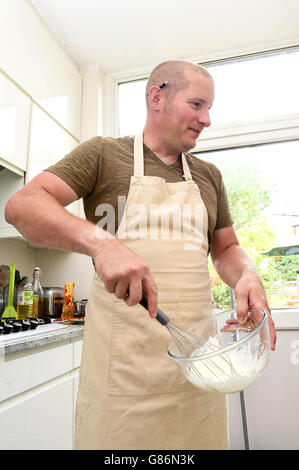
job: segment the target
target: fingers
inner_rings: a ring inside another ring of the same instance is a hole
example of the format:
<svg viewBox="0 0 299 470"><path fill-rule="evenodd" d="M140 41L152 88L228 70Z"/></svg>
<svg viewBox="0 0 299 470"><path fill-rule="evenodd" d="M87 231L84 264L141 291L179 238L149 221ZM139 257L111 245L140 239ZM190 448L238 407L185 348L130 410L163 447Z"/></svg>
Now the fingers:
<svg viewBox="0 0 299 470"><path fill-rule="evenodd" d="M242 324L246 322L248 317L248 308L249 310L248 301L248 296L246 295L241 295L236 299L237 301L237 317L240 323Z"/></svg>
<svg viewBox="0 0 299 470"><path fill-rule="evenodd" d="M132 293L132 288L130 291L128 280L127 278L123 278L125 279L121 279L117 282L116 282L112 291L118 299L122 299L124 300L129 298L129 293L133 294Z"/></svg>
<svg viewBox="0 0 299 470"><path fill-rule="evenodd" d="M127 296L128 297L124 298L125 302L128 306L133 306L137 304L138 304L141 299L142 295L142 285L140 281L141 280L132 280L129 285L128 288L127 292Z"/></svg>
<svg viewBox="0 0 299 470"><path fill-rule="evenodd" d="M151 317L153 318L157 315L158 307L158 290L156 285L152 276L151 275L146 277L140 282L131 282L129 289L129 294L125 301L127 305L132 306L137 304L141 300L143 291L147 295L147 309Z"/></svg>
<svg viewBox="0 0 299 470"><path fill-rule="evenodd" d="M153 318L157 315L158 307L158 290L156 285L153 279L145 279L143 285L143 290L146 295L147 295L148 305L148 310L151 317Z"/></svg>
<svg viewBox="0 0 299 470"><path fill-rule="evenodd" d="M250 308L249 315L247 321L242 323L237 319L226 319L226 325L221 329L225 332L229 332L240 331L248 332L252 330L257 326L258 326L262 319L262 310L265 310L267 313L267 320L269 328L270 344L272 351L275 351L277 336L276 337L275 325L273 319L272 319L270 310L267 308Z"/></svg>
<svg viewBox="0 0 299 470"><path fill-rule="evenodd" d="M128 306L133 306L139 303L142 297L143 292L147 295L148 301L148 310L151 317L155 317L158 309L158 296L157 287L148 265L133 251L117 240L105 240L105 251L100 249L93 258L97 272L104 283L106 289L109 293L113 293L119 299L123 299Z"/></svg>
<svg viewBox="0 0 299 470"><path fill-rule="evenodd" d="M274 351L276 346L277 337L275 329L275 325L270 313L268 313L268 321L270 338L271 346L271 350Z"/></svg>
<svg viewBox="0 0 299 470"><path fill-rule="evenodd" d="M268 304L265 306L261 307L261 309L255 308L257 309L253 309L253 315L255 311L258 312L261 310L263 310L265 311L267 315L267 319L269 331L270 341L271 350L274 351L275 349L276 341L277 337L276 334L275 325L271 315L271 311L268 305Z"/></svg>
<svg viewBox="0 0 299 470"><path fill-rule="evenodd" d="M226 323L230 325L236 324L239 324L239 321L237 319L233 318L229 319L228 320L227 318Z"/></svg>

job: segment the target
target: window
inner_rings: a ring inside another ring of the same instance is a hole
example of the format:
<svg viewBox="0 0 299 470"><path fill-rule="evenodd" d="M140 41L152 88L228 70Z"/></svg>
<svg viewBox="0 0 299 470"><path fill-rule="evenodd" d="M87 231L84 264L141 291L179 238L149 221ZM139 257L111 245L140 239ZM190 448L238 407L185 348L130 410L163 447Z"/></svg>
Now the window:
<svg viewBox="0 0 299 470"><path fill-rule="evenodd" d="M147 80L140 80L120 83L118 87L118 94L119 98L118 105L119 117L118 121L119 125L118 135L121 136L134 135L142 130L145 124L146 112L145 92Z"/></svg>
<svg viewBox="0 0 299 470"><path fill-rule="evenodd" d="M223 138L236 135L238 145L250 133L273 130L276 137L278 130L299 126L299 89L297 85L299 77L299 50L290 50L235 60L205 65L214 78L216 94L215 100L211 113L212 126L204 131L198 141L198 150L211 148L209 141L213 138L213 146L217 143L217 148L223 147ZM130 80L118 83L118 136L134 135L142 129L145 122L146 113L145 92L147 79ZM282 137L291 135L293 139L292 131ZM258 135L258 143L262 137Z"/></svg>
<svg viewBox="0 0 299 470"><path fill-rule="evenodd" d="M299 168L299 141L270 144L196 154L200 158L214 163L221 171L227 191L236 232L240 242L255 263L262 277L271 308L299 306L299 255L280 256L281 250L272 250L273 248L291 246L299 246L299 232L297 228L299 221L299 186L298 182ZM225 287L211 267L214 297L217 307L224 308L230 306L229 288ZM270 249L273 255L267 256Z"/></svg>
<svg viewBox="0 0 299 470"><path fill-rule="evenodd" d="M277 118L299 112L299 90L298 86L299 72L299 51L290 51L236 60L213 65L208 65L207 68L213 77L215 84L216 96L214 105L212 109L212 118L213 126L218 126L229 123L239 123L243 121L263 120Z"/></svg>

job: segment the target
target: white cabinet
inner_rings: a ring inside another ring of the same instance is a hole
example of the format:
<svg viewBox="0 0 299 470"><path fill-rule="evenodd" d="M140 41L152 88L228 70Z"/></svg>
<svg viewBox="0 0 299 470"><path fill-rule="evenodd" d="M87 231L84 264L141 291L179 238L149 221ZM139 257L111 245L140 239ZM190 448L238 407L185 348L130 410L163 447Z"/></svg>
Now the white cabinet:
<svg viewBox="0 0 299 470"><path fill-rule="evenodd" d="M230 420L230 436L232 449L245 449L245 431L248 438L248 445L250 450L299 450L299 403L298 399L299 393L299 311L294 309L271 311L276 326L277 338L276 350L270 354L270 359L264 374L253 384L244 391L244 399L246 422L246 428L244 433L240 400L240 394L233 394L228 397L230 408L229 412Z"/></svg>
<svg viewBox="0 0 299 470"><path fill-rule="evenodd" d="M0 364L0 449L16 449L25 450L29 449L42 450L49 450L72 449L74 440L74 419L82 344L82 338L70 343L46 346L17 353L9 354Z"/></svg>
<svg viewBox="0 0 299 470"><path fill-rule="evenodd" d="M4 208L7 201L12 195L23 187L24 181L24 176L21 176L3 167L0 173L0 208L1 206L0 215L0 238L20 236L22 235L11 225L6 222L4 216Z"/></svg>
<svg viewBox="0 0 299 470"><path fill-rule="evenodd" d="M299 333L299 327L298 329L280 330L277 331L277 350L271 354L271 357L265 373L259 380L244 392L245 397L249 443L250 449L257 450L299 450Z"/></svg>
<svg viewBox="0 0 299 470"><path fill-rule="evenodd" d="M33 104L32 109L32 113L30 135L30 142L28 156L28 169L26 175L26 183L48 167L54 164L62 158L78 145L78 142L41 109L37 105ZM76 201L67 207L68 210L75 215L79 216L79 205L78 201Z"/></svg>
<svg viewBox="0 0 299 470"><path fill-rule="evenodd" d="M245 445L244 434L242 417L241 400L241 396L239 392L233 394L227 395L228 404L229 432L230 450L245 450Z"/></svg>
<svg viewBox="0 0 299 470"><path fill-rule="evenodd" d="M20 175L26 171L27 163L27 156L30 116L31 102L30 98L25 94L5 76L0 71L0 165L7 167L12 171Z"/></svg>
<svg viewBox="0 0 299 470"><path fill-rule="evenodd" d="M61 381L54 382L40 389L36 393L24 394L15 404L0 412L0 433L1 437L0 448L4 450L11 449L16 450L68 450L72 449L73 437L73 402L72 398L73 390L73 382L71 377L64 377Z"/></svg>
<svg viewBox="0 0 299 470"><path fill-rule="evenodd" d="M80 139L81 107L81 101L82 79L78 66L74 65L69 57L64 53L53 39L45 30L44 26L39 21L37 35L37 43L43 45L38 53L39 59L38 67L35 68L35 79L33 83L32 95L37 103L43 108L74 136ZM41 71L43 74L43 80L39 79ZM42 50L46 50L47 54L43 54Z"/></svg>
<svg viewBox="0 0 299 470"><path fill-rule="evenodd" d="M63 50L44 22L32 7L29 2L17 0L5 0L0 3L0 17L1 21L0 36L0 67L32 97L34 101L38 103L45 109L64 127L79 140L80 134L82 77L78 66Z"/></svg>
<svg viewBox="0 0 299 470"><path fill-rule="evenodd" d="M26 176L26 183L32 179L42 171L62 158L68 153L77 145L77 141L71 137L71 136L40 108L37 105L33 104L32 109L32 114L30 134L30 141L28 157L28 170Z"/></svg>
<svg viewBox="0 0 299 470"><path fill-rule="evenodd" d="M9 355L5 361L1 366L0 383L0 402L17 395L64 374L72 370L73 366L73 346L69 343L58 346L44 347L35 352L31 350L26 352Z"/></svg>

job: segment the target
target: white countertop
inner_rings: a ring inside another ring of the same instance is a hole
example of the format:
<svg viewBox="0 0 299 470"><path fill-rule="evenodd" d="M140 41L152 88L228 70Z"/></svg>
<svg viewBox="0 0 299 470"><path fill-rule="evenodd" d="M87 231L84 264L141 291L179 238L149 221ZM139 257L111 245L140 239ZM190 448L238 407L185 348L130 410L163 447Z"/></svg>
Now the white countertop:
<svg viewBox="0 0 299 470"><path fill-rule="evenodd" d="M2 334L0 337L0 360L4 358L8 354L21 351L28 349L33 349L47 344L70 340L76 338L82 338L84 331L84 325L77 325L53 323L40 325L34 330L29 330L25 332L11 333L7 335Z"/></svg>

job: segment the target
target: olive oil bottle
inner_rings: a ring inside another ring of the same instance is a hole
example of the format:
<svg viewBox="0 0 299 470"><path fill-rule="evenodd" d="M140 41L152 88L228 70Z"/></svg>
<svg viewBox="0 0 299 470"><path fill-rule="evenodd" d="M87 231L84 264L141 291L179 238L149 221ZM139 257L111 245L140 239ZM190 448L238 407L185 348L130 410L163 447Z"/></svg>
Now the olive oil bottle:
<svg viewBox="0 0 299 470"><path fill-rule="evenodd" d="M33 308L33 288L32 284L28 281L28 277L24 277L18 287L17 294L17 320L26 320L32 316Z"/></svg>

